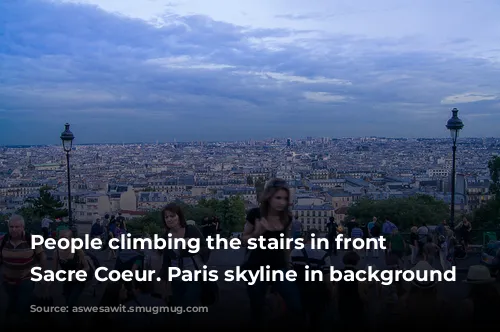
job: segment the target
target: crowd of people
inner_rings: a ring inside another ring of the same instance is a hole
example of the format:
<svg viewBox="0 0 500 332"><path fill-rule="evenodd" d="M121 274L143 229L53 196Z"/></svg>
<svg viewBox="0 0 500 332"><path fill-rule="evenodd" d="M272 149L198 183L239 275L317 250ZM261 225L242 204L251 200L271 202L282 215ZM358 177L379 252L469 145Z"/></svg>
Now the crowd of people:
<svg viewBox="0 0 500 332"><path fill-rule="evenodd" d="M471 224L465 219L453 230L444 222L432 233L425 224L412 228L410 240L405 240L388 216L381 223L376 217L365 225L352 219L345 223L337 223L332 217L327 226L327 237L331 244L328 250L313 249L310 241L320 233L314 229L303 232L290 213L290 192L285 180L271 179L266 185L260 199L260 206L248 212L241 239L244 244L252 238L279 239L284 234L291 237L304 237L306 245L304 249L282 250L267 250L260 248L248 250L240 267L253 272L264 266L283 271L294 269L298 276L298 281L258 282L246 287L250 308L250 321L234 323L256 330L270 328L310 328L316 330L331 330L332 326L344 328L395 327L410 329L420 325L425 328L444 321L450 324L471 322L482 324L489 322L499 310L500 296L488 271L482 266L471 266L466 281L470 289L469 296L457 307L450 311L451 305L438 296L439 283L418 281L385 285L374 282L344 281L330 282L328 274L336 256L343 255L341 265L335 268L354 271L367 268L363 261L368 255L380 260L379 268L425 270L433 269L434 257L439 257L442 270L449 269L455 255L455 233L460 233L460 242L467 248ZM210 253L205 238L221 231L220 221L216 217L203 219L199 226L185 218L182 210L177 204L168 204L161 213L166 236L177 238L198 238L202 249L194 254L184 250L166 249L162 251L116 250L109 249L108 260L114 260L117 270L155 270L160 281L135 280L131 282L108 282L99 303L100 307L121 305L128 307L139 305L152 308L167 305L182 308L213 304L217 297L217 284L201 281L185 281L180 278L169 278L169 266L192 271L199 270L209 261ZM9 233L4 237L0 250L3 285L8 301L8 318L13 326L30 322L30 305L34 303L34 283L31 279L31 268L36 265L53 270L83 270L91 273L100 263L92 254L83 250L76 251L57 249L52 255L52 266L47 265L47 252L41 247L31 248L29 235L24 228L24 218L15 214L9 221ZM157 327L165 324L174 329L189 330L193 323L193 313L174 314L130 313L101 313L93 315L92 324L142 328ZM334 241L340 235L353 238L386 237L388 250L337 250ZM92 226L91 235L101 237L107 241L127 232L126 218L106 215ZM62 291L70 317L85 288L96 286L93 280L64 282ZM323 281L305 281L305 270L318 270L325 274ZM73 236L71 229L62 227L56 236L69 238ZM57 288L45 283L46 293L53 295ZM70 322L77 325L79 320L71 318ZM227 312L229 321L232 314Z"/></svg>
<svg viewBox="0 0 500 332"><path fill-rule="evenodd" d="M412 267L418 262L417 257L422 256L432 265L435 258L438 258L442 269L447 270L456 263L456 259L464 258L469 248L470 240L471 224L465 217L453 230L445 220L432 231L424 222L419 226L412 226L408 240L403 236L396 225L390 221L390 217L385 217L382 223L375 215L369 223L358 223L354 217L347 222L337 223L334 218L330 217L327 227L327 237L330 244L329 249L332 254L337 255L337 247L334 240L341 234L352 239L360 238L365 239L384 237L389 250L384 250L383 258L387 259L389 253L398 258L398 264L403 267ZM381 250L377 248L370 248L369 250L363 249L354 250L363 260L369 253L374 258L379 258Z"/></svg>

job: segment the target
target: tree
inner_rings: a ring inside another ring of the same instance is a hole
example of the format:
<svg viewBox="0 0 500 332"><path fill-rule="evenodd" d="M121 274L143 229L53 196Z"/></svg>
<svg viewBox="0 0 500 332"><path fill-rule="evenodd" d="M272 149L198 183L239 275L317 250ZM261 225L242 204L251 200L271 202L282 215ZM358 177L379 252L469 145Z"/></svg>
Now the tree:
<svg viewBox="0 0 500 332"><path fill-rule="evenodd" d="M37 217L37 216L33 207L25 206L26 207L22 207L16 211L16 214L18 214L24 217L25 220L31 220Z"/></svg>
<svg viewBox="0 0 500 332"><path fill-rule="evenodd" d="M156 210L148 213L144 216L131 219L127 222L127 229L130 233L136 235L151 234L162 234L164 231L164 223L161 216L161 210ZM193 220L199 224L205 216L214 216L214 211L204 206L187 204L181 201L175 201L175 203L179 205L183 212L186 220Z"/></svg>
<svg viewBox="0 0 500 332"><path fill-rule="evenodd" d="M491 194L495 195L494 199L487 202L481 206L473 212L474 218L474 223L478 225L480 229L481 228L496 228L500 223L500 157L495 156L488 162L488 166L491 178L490 191Z"/></svg>
<svg viewBox="0 0 500 332"><path fill-rule="evenodd" d="M203 207L213 212L220 220L222 229L231 232L236 231L240 231L243 227L245 220L245 206L243 198L239 195L235 196L232 196L223 200L212 199L208 200L200 200L197 205Z"/></svg>
<svg viewBox="0 0 500 332"><path fill-rule="evenodd" d="M253 186L254 182L253 184L253 177L251 176L247 176L247 185Z"/></svg>
<svg viewBox="0 0 500 332"><path fill-rule="evenodd" d="M150 234L148 235L157 234L161 234L165 231L161 220L161 214L159 210L150 212L144 216L131 219L127 222L127 231L134 235L139 235Z"/></svg>
<svg viewBox="0 0 500 332"><path fill-rule="evenodd" d="M63 209L64 204L52 196L49 191L52 188L48 187L42 187L39 191L39 198L30 198L24 201L32 206L29 207L33 210L24 209L21 213L32 213L32 217L34 216L39 217L43 217L47 215L53 218L59 218L64 217L69 215L67 209ZM29 217L24 215L22 216Z"/></svg>
<svg viewBox="0 0 500 332"><path fill-rule="evenodd" d="M223 222L223 228L228 230L232 232L235 231L242 231L245 221L246 214L244 201L241 196L233 196L223 201L223 206L225 210Z"/></svg>
<svg viewBox="0 0 500 332"><path fill-rule="evenodd" d="M259 199L261 195L264 190L265 186L265 182L266 182L264 178L260 177L256 179L255 184L256 192L258 200Z"/></svg>
<svg viewBox="0 0 500 332"><path fill-rule="evenodd" d="M488 166L490 173L491 180L492 182L490 186L490 192L495 195L495 199L500 202L500 157L496 156L495 156L488 162Z"/></svg>
<svg viewBox="0 0 500 332"><path fill-rule="evenodd" d="M183 212L186 220L193 220L200 224L204 217L211 217L216 216L220 219L222 229L228 232L241 231L245 221L245 207L243 199L239 196L235 196L222 200L212 199L208 200L204 199L200 200L197 205L189 205L179 200L174 202L179 205ZM135 235L141 235L146 233L150 234L161 234L164 230L164 223L161 217L161 210L150 212L144 216L132 219L127 222L127 228L129 232Z"/></svg>
<svg viewBox="0 0 500 332"><path fill-rule="evenodd" d="M449 218L449 206L443 201L438 200L431 196L425 195L419 195L406 198L393 198L385 200L377 200L363 199L351 206L348 210L348 215L364 222L369 222L373 216L380 218L389 217L391 221L395 223L401 230L407 230L414 225L420 225L424 222L429 225L436 225Z"/></svg>
<svg viewBox="0 0 500 332"><path fill-rule="evenodd" d="M488 201L481 206L473 212L473 216L474 226L478 226L475 228L495 228L498 226L500 213L499 201L495 199Z"/></svg>

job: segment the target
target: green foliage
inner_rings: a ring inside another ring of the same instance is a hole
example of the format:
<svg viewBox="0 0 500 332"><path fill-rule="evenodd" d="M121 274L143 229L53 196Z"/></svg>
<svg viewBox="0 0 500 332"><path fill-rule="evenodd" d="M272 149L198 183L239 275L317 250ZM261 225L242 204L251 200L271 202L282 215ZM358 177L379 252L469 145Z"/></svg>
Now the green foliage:
<svg viewBox="0 0 500 332"><path fill-rule="evenodd" d="M133 235L141 236L145 234L161 234L164 232L164 228L160 221L160 217L154 217L159 213L153 212L143 217L134 218L127 221L127 231Z"/></svg>
<svg viewBox="0 0 500 332"><path fill-rule="evenodd" d="M68 211L65 209L63 209L64 204L53 197L49 192L52 188L46 186L39 189L39 198L33 198L25 200L31 206L22 208L17 212L28 220L32 219L41 218L47 215L53 219L68 216Z"/></svg>
<svg viewBox="0 0 500 332"><path fill-rule="evenodd" d="M363 222L368 222L375 216L381 219L388 217L402 230L406 231L413 225L419 225L425 222L429 225L436 225L449 218L449 207L445 202L438 200L431 196L425 195L418 195L407 198L393 198L385 200L375 200L363 199L350 207L348 211L348 215L357 219Z"/></svg>
<svg viewBox="0 0 500 332"><path fill-rule="evenodd" d="M208 216L212 216L215 214L213 209L209 208L211 207L203 206L202 204L198 203L198 205L188 205L182 202L175 202L180 205L185 216L186 220L194 220L197 224L201 224L202 221L204 217Z"/></svg>
<svg viewBox="0 0 500 332"><path fill-rule="evenodd" d="M477 225L477 228L496 228L500 223L500 157L493 157L488 163L488 168L490 171L491 180L490 189L491 194L495 195L495 199L493 199L487 202L473 212L473 216L474 224Z"/></svg>
<svg viewBox="0 0 500 332"><path fill-rule="evenodd" d="M203 199L196 205L189 205L179 201L174 202L179 205L184 213L186 220L193 220L199 225L204 217L211 217L216 216L220 219L222 229L229 232L242 230L245 220L245 208L243 199L239 196L235 196L221 201L214 199L207 200ZM161 234L164 230L164 224L161 219L161 211L153 211L142 217L134 218L127 222L127 228L130 233L136 235L141 235L146 233L151 234Z"/></svg>
<svg viewBox="0 0 500 332"><path fill-rule="evenodd" d="M496 200L500 200L500 157L496 156L495 156L488 162L488 166L490 173L490 175L492 182L490 186L490 192L495 195Z"/></svg>
<svg viewBox="0 0 500 332"><path fill-rule="evenodd" d="M207 210L212 211L212 215L216 215L221 222L221 227L225 230L231 232L238 231L242 231L245 220L245 207L244 202L241 196L232 196L232 197L221 200L212 199L208 200L200 200L198 204L199 207L209 209Z"/></svg>
<svg viewBox="0 0 500 332"><path fill-rule="evenodd" d="M474 221L475 228L496 228L500 223L500 205L498 200L494 199L486 202L481 207L474 211L472 220Z"/></svg>
<svg viewBox="0 0 500 332"><path fill-rule="evenodd" d="M265 185L266 181L264 178L260 177L255 180L255 185L257 197L258 199L264 190Z"/></svg>
<svg viewBox="0 0 500 332"><path fill-rule="evenodd" d="M16 213L24 217L25 220L29 220L38 219L38 217L33 207L26 206L17 210Z"/></svg>
<svg viewBox="0 0 500 332"><path fill-rule="evenodd" d="M488 167L490 172L491 180L492 182L490 186L490 193L495 195L495 199L489 201L484 204L473 212L473 216L474 224L478 226L477 228L496 228L500 223L500 157L496 156L491 159L488 163Z"/></svg>

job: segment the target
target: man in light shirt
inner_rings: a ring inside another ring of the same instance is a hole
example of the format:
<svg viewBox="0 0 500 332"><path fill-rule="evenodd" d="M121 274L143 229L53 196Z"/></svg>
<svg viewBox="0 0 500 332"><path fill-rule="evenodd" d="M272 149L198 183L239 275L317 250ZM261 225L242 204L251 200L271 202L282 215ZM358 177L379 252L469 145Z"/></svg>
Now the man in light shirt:
<svg viewBox="0 0 500 332"><path fill-rule="evenodd" d="M418 239L419 247L420 252L422 250L424 246L427 242L429 232L429 228L427 226L425 222L423 222L421 228L420 226L417 230Z"/></svg>
<svg viewBox="0 0 500 332"><path fill-rule="evenodd" d="M50 232L49 233L50 226L53 221L53 220L50 219L48 215L47 215L42 219L41 223L41 227L43 236L46 240L49 236Z"/></svg>
<svg viewBox="0 0 500 332"><path fill-rule="evenodd" d="M372 237L371 231L374 226L377 222L377 217L374 216L371 222L369 222L367 226L368 232L370 237Z"/></svg>
<svg viewBox="0 0 500 332"><path fill-rule="evenodd" d="M354 227L351 232L351 239L353 240L357 238L363 239L365 235L361 227L356 223ZM364 259L366 255L366 252L364 248L362 249L354 249L354 247L353 246L353 250L359 255L361 259Z"/></svg>

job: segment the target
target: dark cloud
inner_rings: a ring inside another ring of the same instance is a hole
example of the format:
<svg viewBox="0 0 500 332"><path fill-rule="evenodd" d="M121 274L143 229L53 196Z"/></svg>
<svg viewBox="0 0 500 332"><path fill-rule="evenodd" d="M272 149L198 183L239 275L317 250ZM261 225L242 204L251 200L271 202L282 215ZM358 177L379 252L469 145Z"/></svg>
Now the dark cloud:
<svg viewBox="0 0 500 332"><path fill-rule="evenodd" d="M74 123L81 141L135 141L149 139L234 139L276 136L293 137L304 135L332 136L381 135L405 135L404 127L397 125L398 121L421 123L421 136L440 135L441 126L425 126L425 121L442 121L437 112L443 112L443 122L454 105L440 104L445 97L473 92L500 91L499 68L486 59L464 58L444 52L434 54L397 49L403 40L371 40L345 35L325 36L313 31L294 31L283 29L250 29L212 20L203 16L168 16L164 27L155 27L143 21L105 12L93 6L22 0L0 2L0 17L5 23L5 34L0 35L0 60L2 75L0 82L0 144L41 142L54 143L58 137L52 131L66 121ZM459 105L466 109L481 108L481 115L474 118L475 129L470 129L473 135L488 134L479 126L499 119L499 101L489 101ZM112 126L123 129L91 131L92 127ZM24 135L16 135L22 127Z"/></svg>

